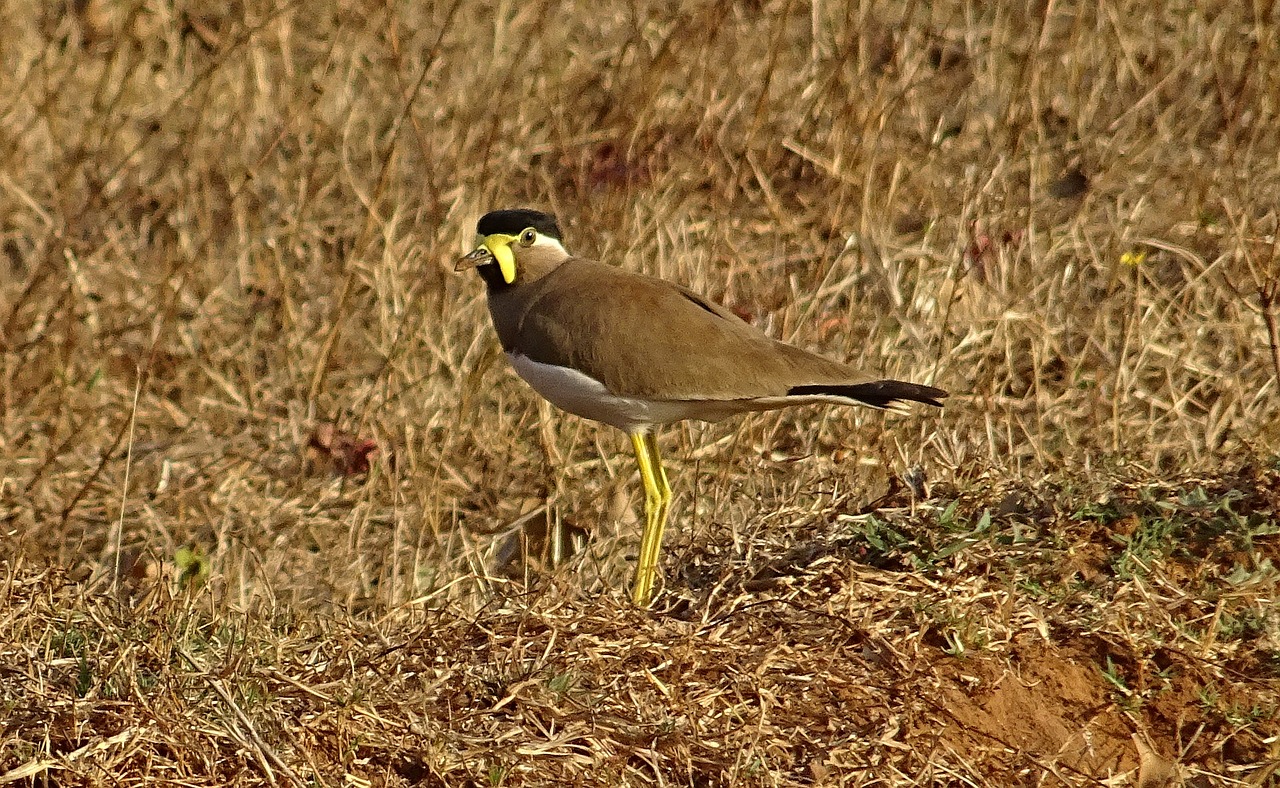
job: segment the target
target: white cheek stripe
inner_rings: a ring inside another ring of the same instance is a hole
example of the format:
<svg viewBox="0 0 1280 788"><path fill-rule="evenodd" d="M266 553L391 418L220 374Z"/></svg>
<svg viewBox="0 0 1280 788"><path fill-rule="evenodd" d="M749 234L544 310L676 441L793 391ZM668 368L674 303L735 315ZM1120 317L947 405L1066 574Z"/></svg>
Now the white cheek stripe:
<svg viewBox="0 0 1280 788"><path fill-rule="evenodd" d="M549 247L554 248L566 256L568 256L567 252L560 241L547 235L539 234L536 239L533 245L536 247Z"/></svg>

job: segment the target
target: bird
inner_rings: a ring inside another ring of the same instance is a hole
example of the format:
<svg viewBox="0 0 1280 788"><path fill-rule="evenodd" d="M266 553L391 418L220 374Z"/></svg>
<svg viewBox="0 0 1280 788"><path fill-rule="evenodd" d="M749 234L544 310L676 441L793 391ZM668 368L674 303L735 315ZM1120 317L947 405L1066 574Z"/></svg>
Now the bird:
<svg viewBox="0 0 1280 788"><path fill-rule="evenodd" d="M514 371L544 398L563 411L618 428L630 437L645 494L645 518L631 592L633 604L646 609L653 599L660 552L672 495L654 431L663 425L684 420L717 421L732 415L814 403L867 406L881 410L914 401L940 407L948 392L937 387L871 376L848 365L773 339L726 308L681 285L568 253L555 215L528 208L493 210L477 220L477 246L457 261L455 271L476 270L485 286L489 313L499 341Z"/></svg>

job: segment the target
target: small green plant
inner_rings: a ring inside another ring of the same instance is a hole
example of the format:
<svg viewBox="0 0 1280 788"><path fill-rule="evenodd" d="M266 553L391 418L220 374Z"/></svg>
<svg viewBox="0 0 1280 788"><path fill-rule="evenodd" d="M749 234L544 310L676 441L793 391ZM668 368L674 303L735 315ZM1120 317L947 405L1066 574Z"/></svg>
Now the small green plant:
<svg viewBox="0 0 1280 788"><path fill-rule="evenodd" d="M1230 725L1242 728L1250 727L1269 718L1275 714L1275 710L1265 708L1259 704L1251 704L1247 707L1239 703L1231 703L1223 712L1223 717Z"/></svg>
<svg viewBox="0 0 1280 788"><path fill-rule="evenodd" d="M866 519L864 528L861 535L869 545L882 554L886 554L911 542L910 538L887 523L871 515Z"/></svg>
<svg viewBox="0 0 1280 788"><path fill-rule="evenodd" d="M50 648L55 658L63 658L71 656L79 656L83 654L87 645L87 637L81 629L69 624L68 627L60 632L53 635L50 642Z"/></svg>
<svg viewBox="0 0 1280 788"><path fill-rule="evenodd" d="M1265 633L1267 624L1267 617L1261 612L1255 609L1247 609L1234 613L1225 613L1219 618L1218 625L1219 637L1225 640L1252 640Z"/></svg>
<svg viewBox="0 0 1280 788"><path fill-rule="evenodd" d="M1113 522L1124 515L1117 503L1111 500L1087 502L1073 511L1071 517L1075 520L1105 523Z"/></svg>
<svg viewBox="0 0 1280 788"><path fill-rule="evenodd" d="M957 512L959 501L958 499L952 501L939 516L938 523L943 529L950 530L954 527L957 521Z"/></svg>
<svg viewBox="0 0 1280 788"><path fill-rule="evenodd" d="M1108 655L1105 659L1105 663L1102 672L1103 678L1117 690L1123 697L1131 697L1134 693L1127 685L1125 678L1119 668Z"/></svg>
<svg viewBox="0 0 1280 788"><path fill-rule="evenodd" d="M1197 694L1199 702L1204 709L1211 711L1216 710L1222 697L1214 685L1206 685L1199 688Z"/></svg>
<svg viewBox="0 0 1280 788"><path fill-rule="evenodd" d="M565 672L554 676L548 681L547 686L548 690L555 694L558 698L562 698L573 687L575 680L573 672Z"/></svg>
<svg viewBox="0 0 1280 788"><path fill-rule="evenodd" d="M871 515L856 519L857 531L840 541L841 548L851 551L860 562L874 566L879 566L905 560L918 560L912 553L912 548L916 546L913 539L887 522Z"/></svg>
<svg viewBox="0 0 1280 788"><path fill-rule="evenodd" d="M1154 561L1167 556L1173 552L1184 530L1178 522L1171 518L1159 517L1142 521L1130 535L1113 534L1111 539L1124 546L1123 551L1113 559L1112 564L1117 576L1123 580L1145 575Z"/></svg>
<svg viewBox="0 0 1280 788"><path fill-rule="evenodd" d="M83 654L79 654L77 662L77 675L75 685L75 693L77 698L84 698L92 687L93 683L92 671L87 658Z"/></svg>
<svg viewBox="0 0 1280 788"><path fill-rule="evenodd" d="M184 546L177 550L174 557L174 563L178 572L177 584L180 589L197 588L203 585L210 573L211 565L209 560L198 546Z"/></svg>

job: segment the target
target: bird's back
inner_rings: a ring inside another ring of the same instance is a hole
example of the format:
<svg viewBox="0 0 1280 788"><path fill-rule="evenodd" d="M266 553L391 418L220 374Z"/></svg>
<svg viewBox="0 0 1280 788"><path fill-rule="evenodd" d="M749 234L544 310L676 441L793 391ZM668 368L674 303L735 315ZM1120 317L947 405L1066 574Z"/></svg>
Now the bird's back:
<svg viewBox="0 0 1280 788"><path fill-rule="evenodd" d="M573 368L603 383L610 392L620 396L666 400L737 400L785 396L792 387L811 385L854 385L871 380L850 367L773 340L723 307L677 285L590 260L571 258L538 280L492 295L491 308L505 349L542 363Z"/></svg>

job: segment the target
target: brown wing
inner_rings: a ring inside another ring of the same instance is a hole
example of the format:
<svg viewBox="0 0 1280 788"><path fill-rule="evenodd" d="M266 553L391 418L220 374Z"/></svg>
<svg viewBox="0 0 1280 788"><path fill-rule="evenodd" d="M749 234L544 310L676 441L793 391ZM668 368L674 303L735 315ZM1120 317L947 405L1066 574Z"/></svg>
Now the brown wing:
<svg viewBox="0 0 1280 788"><path fill-rule="evenodd" d="M571 259L528 287L515 311L520 315L504 343L508 349L540 362L572 367L602 382L613 394L653 399L728 400L784 396L795 386L858 384L871 380L847 366L771 339L724 308L670 282L636 274L590 260Z"/></svg>

